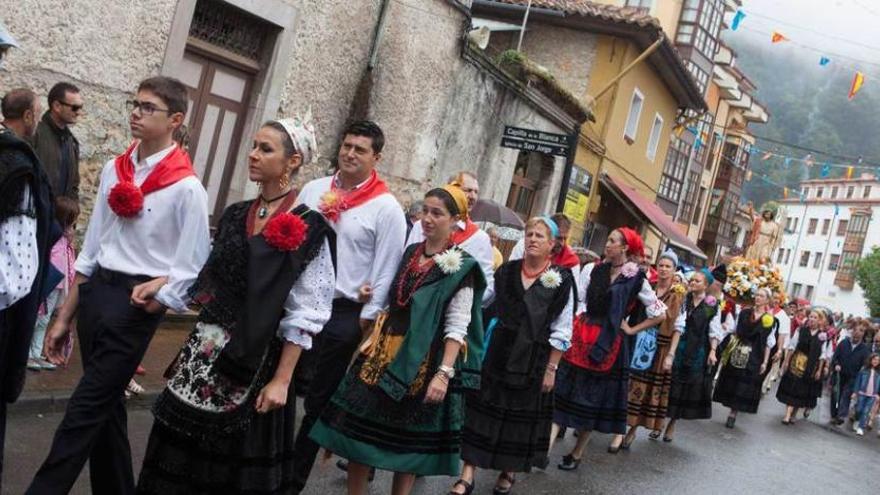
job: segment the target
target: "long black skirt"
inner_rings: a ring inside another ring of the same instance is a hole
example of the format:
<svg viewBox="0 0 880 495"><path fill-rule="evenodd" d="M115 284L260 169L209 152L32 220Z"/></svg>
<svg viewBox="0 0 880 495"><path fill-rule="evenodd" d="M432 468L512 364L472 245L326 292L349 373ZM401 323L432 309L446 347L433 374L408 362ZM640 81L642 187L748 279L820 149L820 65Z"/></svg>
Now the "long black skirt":
<svg viewBox="0 0 880 495"><path fill-rule="evenodd" d="M481 468L514 472L529 472L532 466L546 466L553 412L553 394L527 391L519 391L510 393L530 394L524 407L511 408L499 406L485 401L477 391L466 397L466 416L463 430L462 459L467 463Z"/></svg>
<svg viewBox="0 0 880 495"><path fill-rule="evenodd" d="M795 376L792 372L788 372L783 375L776 393L777 398L781 403L798 408L813 408L816 406L818 397L821 393L821 382L818 382L806 374L800 377Z"/></svg>
<svg viewBox="0 0 880 495"><path fill-rule="evenodd" d="M753 414L757 412L762 395L761 390L762 382L760 373L744 368L737 368L729 364L722 367L714 392L713 401L718 402L736 411Z"/></svg>
<svg viewBox="0 0 880 495"><path fill-rule="evenodd" d="M712 387L713 377L710 367L703 372L694 373L682 370L673 370L672 381L667 412L667 418L691 420L698 419L710 419L712 415Z"/></svg>
<svg viewBox="0 0 880 495"><path fill-rule="evenodd" d="M217 438L195 439L182 434L158 421L154 423L149 439L136 493L166 495L236 493L261 494L294 494L293 477L293 461L295 430L295 395L291 385L286 406L265 414L255 414L244 433Z"/></svg>
<svg viewBox="0 0 880 495"><path fill-rule="evenodd" d="M602 433L626 434L627 407L629 380L628 368L622 365L622 352L617 358L618 362L607 372L601 373L578 367L569 363L565 360L560 361L555 386L555 399L554 422L563 427L587 431L598 431Z"/></svg>

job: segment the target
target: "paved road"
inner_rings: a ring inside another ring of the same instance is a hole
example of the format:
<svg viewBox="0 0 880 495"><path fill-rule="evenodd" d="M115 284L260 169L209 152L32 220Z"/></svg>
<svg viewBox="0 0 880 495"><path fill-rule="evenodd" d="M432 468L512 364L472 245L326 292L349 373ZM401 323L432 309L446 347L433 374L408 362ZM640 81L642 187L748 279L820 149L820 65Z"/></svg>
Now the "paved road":
<svg viewBox="0 0 880 495"><path fill-rule="evenodd" d="M714 420L680 423L675 442L668 444L648 440L644 431L630 451L611 456L605 452L610 436L595 435L588 449L585 461L576 473L562 472L553 467L574 441L570 434L556 449L549 470L521 476L514 490L519 494L693 494L740 494L775 493L838 495L863 495L880 493L880 476L876 468L880 452L880 440L872 433L860 438L847 431L822 426L827 420L827 412L792 426L780 424L782 406L768 395L757 416L741 415L734 430L723 428L725 411L716 407ZM60 420L60 414L12 413L8 427L4 493L21 494L47 451L55 427ZM317 467L307 493L311 495L328 495L345 492L344 476L331 464ZM152 419L148 409L136 408L130 411L129 426L135 465L139 466ZM415 494L445 494L453 480L444 476L419 480ZM495 473L479 472L475 494L491 493ZM391 474L380 472L372 486L372 494L388 494ZM88 476L84 473L71 493L88 494Z"/></svg>

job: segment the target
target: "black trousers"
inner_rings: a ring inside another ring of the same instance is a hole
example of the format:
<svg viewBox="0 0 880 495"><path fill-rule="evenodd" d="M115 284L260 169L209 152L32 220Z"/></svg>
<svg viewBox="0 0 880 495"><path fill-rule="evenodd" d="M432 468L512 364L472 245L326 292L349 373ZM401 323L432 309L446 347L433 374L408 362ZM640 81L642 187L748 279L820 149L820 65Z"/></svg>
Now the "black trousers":
<svg viewBox="0 0 880 495"><path fill-rule="evenodd" d="M133 495L135 487L128 436L124 391L146 351L153 335L162 318L162 314L150 314L129 304L132 286L145 281L148 277L134 277L98 268L88 282L79 286L80 296L77 328L80 340L83 366L83 375L68 403L64 417L56 432L50 452L26 493L36 495L68 493L79 475L86 461L90 460L90 475L92 494Z"/></svg>
<svg viewBox="0 0 880 495"><path fill-rule="evenodd" d="M314 373L304 400L305 415L298 431L294 449L294 488L297 492L304 489L318 453L320 446L309 438L311 428L317 420L344 377L360 342L362 334L359 323L362 305L345 299L334 300L331 318L313 343L313 359Z"/></svg>
<svg viewBox="0 0 880 495"><path fill-rule="evenodd" d="M0 493L3 493L2 488L2 477L5 439L6 421L6 414L7 406L5 398L6 392L3 388L6 380L0 379ZM7 352L5 348L8 344L9 337L8 333L10 329L6 324L6 310L0 310L0 356L5 356ZM0 363L0 366L5 366L9 363ZM0 373L0 377L6 376L6 373Z"/></svg>

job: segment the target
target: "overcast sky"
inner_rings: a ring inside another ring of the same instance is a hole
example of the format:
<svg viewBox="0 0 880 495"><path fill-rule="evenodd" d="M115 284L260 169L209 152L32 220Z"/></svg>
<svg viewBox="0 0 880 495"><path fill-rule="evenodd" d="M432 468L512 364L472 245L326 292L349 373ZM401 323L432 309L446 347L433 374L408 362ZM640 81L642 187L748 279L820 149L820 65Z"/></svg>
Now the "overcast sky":
<svg viewBox="0 0 880 495"><path fill-rule="evenodd" d="M818 59L825 51L830 59L876 74L880 74L880 24L880 0L743 0L743 10L747 15L737 32L729 32L727 36L745 36L758 39L767 39L770 32L777 30L792 40L791 49L799 49L806 57ZM812 48L799 47L797 42ZM878 65L870 65L860 61L867 61ZM772 46L768 41L768 49Z"/></svg>

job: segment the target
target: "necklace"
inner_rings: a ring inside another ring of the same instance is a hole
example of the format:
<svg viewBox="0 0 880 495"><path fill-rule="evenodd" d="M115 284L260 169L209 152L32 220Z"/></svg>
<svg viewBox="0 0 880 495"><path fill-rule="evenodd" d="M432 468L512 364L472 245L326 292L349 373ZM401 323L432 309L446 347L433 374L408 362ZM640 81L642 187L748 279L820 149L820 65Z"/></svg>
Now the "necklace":
<svg viewBox="0 0 880 495"><path fill-rule="evenodd" d="M526 267L525 262L522 263L521 270L522 274L528 279L532 279L536 278L542 274L550 265L550 259L540 269L534 272L529 272Z"/></svg>
<svg viewBox="0 0 880 495"><path fill-rule="evenodd" d="M258 210L257 215L259 219L264 219L268 214L268 206L277 201L287 196L290 192L289 190L274 198L269 199L265 198L261 193L260 195L260 199L263 204L261 206Z"/></svg>
<svg viewBox="0 0 880 495"><path fill-rule="evenodd" d="M431 271L435 263L433 257L429 257L425 264L420 264L421 257L425 254L425 244L421 243L405 268L399 280L396 292L396 302L399 307L405 307L409 302L416 291L420 287ZM406 284L407 278L413 278L413 284L407 291Z"/></svg>

